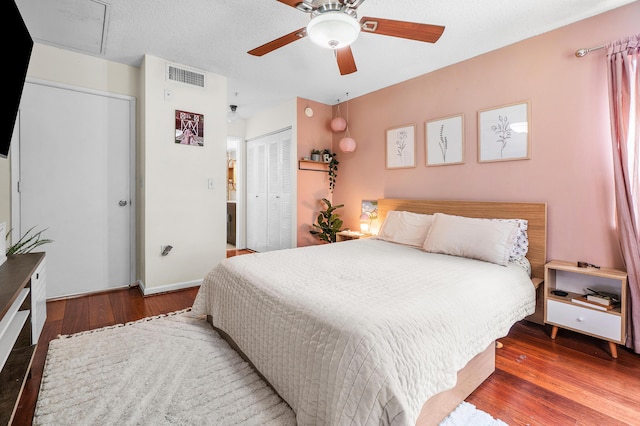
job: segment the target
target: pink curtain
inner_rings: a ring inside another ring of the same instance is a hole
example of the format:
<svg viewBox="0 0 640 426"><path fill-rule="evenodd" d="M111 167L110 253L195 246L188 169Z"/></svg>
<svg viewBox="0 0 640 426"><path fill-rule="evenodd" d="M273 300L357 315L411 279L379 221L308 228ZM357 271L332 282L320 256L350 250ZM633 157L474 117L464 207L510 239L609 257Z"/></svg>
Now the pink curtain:
<svg viewBox="0 0 640 426"><path fill-rule="evenodd" d="M636 353L640 353L640 180L640 69L640 33L633 36L608 44L607 64L608 74L613 154L617 220L618 230L621 249L629 280L630 311L627 322L628 330L626 346L633 349Z"/></svg>

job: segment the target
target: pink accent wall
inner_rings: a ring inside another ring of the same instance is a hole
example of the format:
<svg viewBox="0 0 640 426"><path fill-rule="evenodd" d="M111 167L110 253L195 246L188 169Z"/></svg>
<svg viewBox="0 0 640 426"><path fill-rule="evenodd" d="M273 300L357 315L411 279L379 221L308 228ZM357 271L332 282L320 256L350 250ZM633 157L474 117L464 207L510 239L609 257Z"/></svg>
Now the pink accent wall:
<svg viewBox="0 0 640 426"><path fill-rule="evenodd" d="M332 195L329 190L328 174L325 172L297 170L297 194L298 200L297 217L297 243L299 247L317 244L319 240L310 234L311 224L315 222L319 211L325 208L321 201L322 197L332 201ZM304 99L298 97L297 104L297 145L298 159L310 155L312 149L331 149L332 135L329 125L332 118L332 106ZM313 117L307 117L304 111L306 107L311 107L314 112ZM340 177L340 169L337 176Z"/></svg>
<svg viewBox="0 0 640 426"><path fill-rule="evenodd" d="M596 46L636 33L640 19L640 1L620 8L357 98L349 100L350 133L357 143L355 153L337 152L340 135L333 136L333 143L341 162L334 198L335 203L345 203L342 215L346 226L357 230L361 199L394 198L421 198L449 200L544 202L548 205L547 259L583 260L604 266L623 267L615 231L614 199L605 51L595 51L582 58L573 56L576 49ZM477 111L528 100L531 107L531 158L527 160L485 163L477 162ZM425 121L464 113L464 165L425 166ZM387 129L406 124L416 124L416 168L387 170L385 166L385 134Z"/></svg>

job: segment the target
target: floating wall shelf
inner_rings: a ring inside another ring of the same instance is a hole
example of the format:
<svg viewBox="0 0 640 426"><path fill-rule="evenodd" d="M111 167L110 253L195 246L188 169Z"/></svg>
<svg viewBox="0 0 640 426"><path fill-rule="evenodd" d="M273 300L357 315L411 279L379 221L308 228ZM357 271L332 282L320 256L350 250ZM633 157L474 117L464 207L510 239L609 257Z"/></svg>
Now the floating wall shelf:
<svg viewBox="0 0 640 426"><path fill-rule="evenodd" d="M300 170L316 171L323 172L328 172L328 167L329 163L328 162L308 160L299 160L298 163L299 167L297 168Z"/></svg>

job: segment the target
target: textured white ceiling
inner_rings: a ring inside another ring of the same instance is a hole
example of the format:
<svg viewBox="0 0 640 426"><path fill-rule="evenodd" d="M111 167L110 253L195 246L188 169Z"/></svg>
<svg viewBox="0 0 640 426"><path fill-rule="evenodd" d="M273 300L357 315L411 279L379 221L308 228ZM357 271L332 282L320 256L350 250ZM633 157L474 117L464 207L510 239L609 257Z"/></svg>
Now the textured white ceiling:
<svg viewBox="0 0 640 426"><path fill-rule="evenodd" d="M366 16L441 25L447 27L439 41L432 44L362 32L352 47L358 72L341 77L332 52L313 45L308 38L301 39L261 57L254 57L245 52L307 25L309 15L274 0L15 0L35 41L138 67L145 53L188 67L228 76L228 102L237 105L241 118L248 118L260 110L297 96L332 105L345 99L347 91L350 99L583 19L635 1L625 0L365 0L357 10L359 17Z"/></svg>

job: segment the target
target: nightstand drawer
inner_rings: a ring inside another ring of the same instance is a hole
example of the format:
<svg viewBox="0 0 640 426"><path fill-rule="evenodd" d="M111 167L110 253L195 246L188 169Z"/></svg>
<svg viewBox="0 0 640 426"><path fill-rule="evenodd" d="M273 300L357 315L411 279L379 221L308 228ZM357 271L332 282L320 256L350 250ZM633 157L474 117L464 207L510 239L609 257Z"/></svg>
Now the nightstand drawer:
<svg viewBox="0 0 640 426"><path fill-rule="evenodd" d="M597 337L601 337L610 340L621 342L622 324L622 319L620 315L598 311L552 300L547 300L546 322L554 324L563 327L590 334Z"/></svg>

